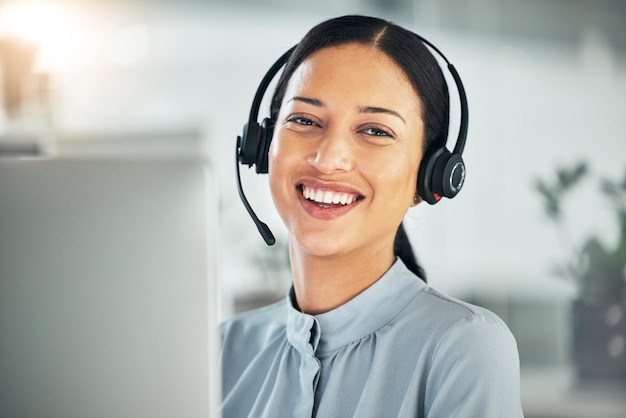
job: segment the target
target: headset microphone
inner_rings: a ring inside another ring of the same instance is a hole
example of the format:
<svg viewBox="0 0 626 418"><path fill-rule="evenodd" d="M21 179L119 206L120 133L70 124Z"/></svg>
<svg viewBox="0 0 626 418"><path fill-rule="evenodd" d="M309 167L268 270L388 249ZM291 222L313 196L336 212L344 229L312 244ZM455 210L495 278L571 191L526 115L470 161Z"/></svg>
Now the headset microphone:
<svg viewBox="0 0 626 418"><path fill-rule="evenodd" d="M250 112L248 121L244 126L242 136L237 136L236 147L236 166L237 184L238 192L244 206L248 212L262 237L268 246L275 245L275 237L267 225L259 219L250 205L243 191L241 181L239 164L245 164L249 166L255 165L256 173L268 173L268 157L269 147L272 137L272 131L270 121L267 117L259 124L257 120L260 107L264 94L272 80L283 66L295 48L295 46L284 53L272 66L265 75L257 89Z"/></svg>
<svg viewBox="0 0 626 418"><path fill-rule="evenodd" d="M268 246L275 245L275 238L273 234L267 225L259 219L250 205L243 191L240 174L239 163L239 159L241 143L241 137L237 136L236 153L236 166L237 186L239 195L246 209L251 217L257 228L262 237Z"/></svg>

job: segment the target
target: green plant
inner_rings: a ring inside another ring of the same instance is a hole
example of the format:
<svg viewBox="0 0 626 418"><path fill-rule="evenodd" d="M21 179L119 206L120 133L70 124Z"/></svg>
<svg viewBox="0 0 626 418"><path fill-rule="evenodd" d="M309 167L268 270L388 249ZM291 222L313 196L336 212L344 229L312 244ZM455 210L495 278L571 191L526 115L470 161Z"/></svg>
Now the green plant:
<svg viewBox="0 0 626 418"><path fill-rule="evenodd" d="M613 248L608 248L595 236L586 239L583 245L579 247L574 247L572 258L556 268L556 273L575 280L578 286L579 298L585 302L592 303L602 300L612 300L625 301L626 295L626 172L622 181L614 181L607 179L600 179L598 185L601 192L609 200L617 215L619 237L617 245ZM556 173L556 179L552 181L545 181L541 179L536 179L535 188L542 197L545 212L549 219L555 223L562 235L562 239L569 240L568 229L563 214L563 207L564 199L589 173L586 163L580 162L571 167L558 169Z"/></svg>

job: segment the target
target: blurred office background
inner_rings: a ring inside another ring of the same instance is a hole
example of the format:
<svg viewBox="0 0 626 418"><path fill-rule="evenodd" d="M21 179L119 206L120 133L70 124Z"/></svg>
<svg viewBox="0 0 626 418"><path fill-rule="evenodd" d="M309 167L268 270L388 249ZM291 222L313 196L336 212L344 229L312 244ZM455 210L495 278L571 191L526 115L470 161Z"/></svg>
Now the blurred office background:
<svg viewBox="0 0 626 418"><path fill-rule="evenodd" d="M619 217L619 194L608 195L598 184L602 178L626 184L626 2L619 0L440 0L362 0L330 1L244 0L16 1L0 0L0 159L39 156L78 159L109 158L169 159L206 158L213 165L218 182L220 261L220 314L223 319L262 300L282 297L289 282L284 230L271 204L266 177L242 169L244 187L260 218L268 223L279 239L277 246L267 249L241 204L235 186L235 137L241 134L257 84L274 60L316 23L331 16L354 13L386 17L421 34L439 47L456 66L466 87L470 110L469 138L464 157L469 169L465 190L455 199L428 208L423 204L409 212L406 221L431 285L451 295L489 307L507 322L517 338L522 362L522 388L525 411L531 417L591 416L626 417L624 375L580 379L573 363L573 325L572 302L580 296L576 281L559 274L556 267L575 260L574 253L593 237L609 252L625 243ZM601 316L608 327L606 333L593 336L598 353L624 372L626 360L625 303L618 298ZM537 191L538 178L556 194L557 181L583 162L587 172L564 196L558 221L546 211L546 196Z"/></svg>

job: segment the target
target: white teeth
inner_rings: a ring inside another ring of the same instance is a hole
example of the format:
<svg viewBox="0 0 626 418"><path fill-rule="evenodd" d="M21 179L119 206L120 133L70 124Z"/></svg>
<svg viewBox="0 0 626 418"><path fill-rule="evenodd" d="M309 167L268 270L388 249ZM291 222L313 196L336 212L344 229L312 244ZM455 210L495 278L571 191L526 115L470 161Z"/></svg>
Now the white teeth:
<svg viewBox="0 0 626 418"><path fill-rule="evenodd" d="M312 200L319 203L332 204L337 204L348 205L352 203L356 200L356 195L348 193L341 193L330 191L326 191L319 189L310 188L303 186L302 191L304 197L309 200Z"/></svg>

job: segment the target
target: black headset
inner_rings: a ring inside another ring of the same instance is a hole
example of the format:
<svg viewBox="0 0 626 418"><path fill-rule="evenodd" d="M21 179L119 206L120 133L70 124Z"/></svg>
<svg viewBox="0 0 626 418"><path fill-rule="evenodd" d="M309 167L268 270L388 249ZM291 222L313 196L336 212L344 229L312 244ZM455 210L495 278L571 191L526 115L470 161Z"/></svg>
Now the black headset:
<svg viewBox="0 0 626 418"><path fill-rule="evenodd" d="M467 136L468 124L468 106L465 90L459 75L455 68L439 49L421 36L414 34L419 40L431 48L446 62L448 70L455 82L460 101L460 122L458 136L452 153L446 148L447 138L444 145L423 156L419 166L417 194L424 200L430 204L435 204L443 197L452 198L458 194L464 184L466 171L462 156ZM287 61L297 45L284 53L271 67L263 78L256 92L251 108L248 121L244 126L242 136L237 136L236 149L236 164L237 184L239 195L246 209L250 215L267 245L275 244L275 239L268 226L257 217L246 198L241 184L239 164L254 165L257 173L264 174L268 173L268 153L273 134L272 121L266 117L259 125L258 118L261 103L269 85Z"/></svg>

